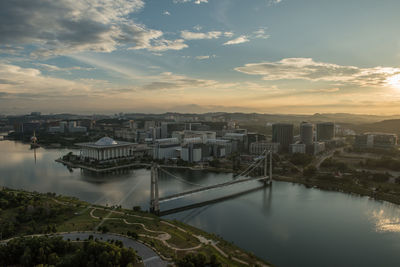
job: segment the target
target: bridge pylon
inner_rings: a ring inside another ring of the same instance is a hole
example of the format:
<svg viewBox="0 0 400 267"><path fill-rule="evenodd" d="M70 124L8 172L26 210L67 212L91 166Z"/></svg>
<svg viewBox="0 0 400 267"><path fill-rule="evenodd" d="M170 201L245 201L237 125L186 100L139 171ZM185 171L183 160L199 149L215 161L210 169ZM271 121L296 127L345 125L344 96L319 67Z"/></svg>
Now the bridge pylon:
<svg viewBox="0 0 400 267"><path fill-rule="evenodd" d="M151 180L150 199L150 212L154 213L155 214L159 214L160 210L159 201L158 179L158 165L155 163L153 163L151 167Z"/></svg>
<svg viewBox="0 0 400 267"><path fill-rule="evenodd" d="M264 184L266 185L270 185L272 182L272 150L267 151L266 149L264 156ZM268 158L269 160L269 168L268 165ZM268 172L269 169L269 174Z"/></svg>

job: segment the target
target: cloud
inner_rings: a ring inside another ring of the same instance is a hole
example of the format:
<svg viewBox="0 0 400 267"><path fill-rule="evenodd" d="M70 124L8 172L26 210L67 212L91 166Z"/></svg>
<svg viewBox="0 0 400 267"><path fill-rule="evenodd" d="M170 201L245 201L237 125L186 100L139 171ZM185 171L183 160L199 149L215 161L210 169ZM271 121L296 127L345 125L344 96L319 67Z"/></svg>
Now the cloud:
<svg viewBox="0 0 400 267"><path fill-rule="evenodd" d="M259 29L253 32L253 37L255 38L262 39L266 39L270 37L267 33L266 35L266 28L259 28Z"/></svg>
<svg viewBox="0 0 400 267"><path fill-rule="evenodd" d="M202 28L202 26L198 25L196 25L192 28L198 31L200 31Z"/></svg>
<svg viewBox="0 0 400 267"><path fill-rule="evenodd" d="M210 39L218 39L223 33L220 31L212 31L204 33L200 32L192 32L185 30L183 31L181 31L181 37L186 40L191 40Z"/></svg>
<svg viewBox="0 0 400 267"><path fill-rule="evenodd" d="M20 46L4 45L0 45L0 54L14 55L18 55L23 49L24 48ZM1 41L1 37L0 39Z"/></svg>
<svg viewBox="0 0 400 267"><path fill-rule="evenodd" d="M387 86L389 83L392 77L400 74L400 68L385 67L363 68L352 66L347 66L321 62L317 62L310 58L288 58L273 62L266 62L246 64L242 67L235 68L235 70L246 74L263 76L263 80L299 80L320 81L324 81L355 84L361 86Z"/></svg>
<svg viewBox="0 0 400 267"><path fill-rule="evenodd" d="M224 32L224 36L227 37L231 37L235 34L232 32Z"/></svg>
<svg viewBox="0 0 400 267"><path fill-rule="evenodd" d="M206 55L202 56L196 56L195 58L199 60L203 60L207 59L216 58L216 55Z"/></svg>
<svg viewBox="0 0 400 267"><path fill-rule="evenodd" d="M246 37L248 36L242 35L234 39L228 41L223 44L224 45L230 45L239 44L251 41Z"/></svg>
<svg viewBox="0 0 400 267"><path fill-rule="evenodd" d="M170 40L163 39L159 39L161 40L155 40L152 46L146 47L144 47L150 51L152 51L161 52L169 50L180 50L188 47L188 45L184 43L184 40L182 39ZM135 49L137 48L132 48Z"/></svg>
<svg viewBox="0 0 400 267"><path fill-rule="evenodd" d="M176 4L188 3L191 2L198 5L204 3L208 3L208 0L173 0L173 3Z"/></svg>
<svg viewBox="0 0 400 267"><path fill-rule="evenodd" d="M269 0L269 4L271 5L276 4L278 4L282 2L282 0Z"/></svg>
<svg viewBox="0 0 400 267"><path fill-rule="evenodd" d="M46 64L42 63L35 63L33 64L44 69L48 71L64 71L68 72L72 70L85 70L87 71L95 69L93 68L87 68L78 66L68 67L62 68L64 67L59 67L55 65Z"/></svg>
<svg viewBox="0 0 400 267"><path fill-rule="evenodd" d="M232 45L244 43L248 42L252 39L266 39L270 37L268 36L270 35L266 34L266 27L260 27L259 29L255 30L252 34L246 35L242 35L238 37L228 41L223 44L224 45ZM224 36L227 37L231 37L235 34L232 32L224 32Z"/></svg>
<svg viewBox="0 0 400 267"><path fill-rule="evenodd" d="M316 89L312 89L306 90L306 92L317 93L332 93L340 91L340 88L334 87L336 88L326 88Z"/></svg>
<svg viewBox="0 0 400 267"><path fill-rule="evenodd" d="M153 76L149 76L145 79L150 80L155 80L152 82L144 84L141 88L147 90L155 90L176 89L180 89L203 88L217 87L220 83L214 80L209 80L192 78L184 75L180 75L174 74L170 72L164 72L159 75Z"/></svg>
<svg viewBox="0 0 400 267"><path fill-rule="evenodd" d="M40 70L32 68L25 68L10 64L0 63L0 80L4 81L0 85L0 90L8 95L8 97L20 97L22 96L27 97L32 96L44 98L48 98L54 96L56 96L60 98L73 96L78 94L81 95L92 91L95 85L99 86L100 83L104 86L110 85L105 81L98 82L94 84L93 80L80 80L76 81L46 76L43 75Z"/></svg>
<svg viewBox="0 0 400 267"><path fill-rule="evenodd" d="M127 44L133 47L143 47L148 49L152 43L163 35L162 31L148 29L144 26L133 22L129 17L129 15L142 9L144 5L143 0L127 0L123 1L105 0L77 1L63 0L54 1L50 0L14 0L12 1L0 1L0 42L5 45L30 45L34 47L33 56L47 56L67 54L83 51L110 52L114 50L119 46Z"/></svg>
<svg viewBox="0 0 400 267"><path fill-rule="evenodd" d="M163 14L164 15L170 16L172 14L168 11L164 11Z"/></svg>

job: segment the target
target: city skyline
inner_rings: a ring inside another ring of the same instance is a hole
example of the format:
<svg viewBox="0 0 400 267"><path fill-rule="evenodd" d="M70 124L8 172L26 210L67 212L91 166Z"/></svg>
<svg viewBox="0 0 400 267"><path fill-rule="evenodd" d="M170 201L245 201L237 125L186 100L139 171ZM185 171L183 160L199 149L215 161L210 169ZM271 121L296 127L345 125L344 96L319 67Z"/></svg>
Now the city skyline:
<svg viewBox="0 0 400 267"><path fill-rule="evenodd" d="M128 1L95 0L84 2L71 1L7 0L0 2L0 114L20 114L35 110L44 112L99 113L130 112L163 113L167 111L197 113L220 111L297 114L328 113L397 114L400 101L400 40L398 33L400 2L387 0L384 5L375 1L320 1L266 0L245 1L237 0L177 0L155 1L134 0Z"/></svg>

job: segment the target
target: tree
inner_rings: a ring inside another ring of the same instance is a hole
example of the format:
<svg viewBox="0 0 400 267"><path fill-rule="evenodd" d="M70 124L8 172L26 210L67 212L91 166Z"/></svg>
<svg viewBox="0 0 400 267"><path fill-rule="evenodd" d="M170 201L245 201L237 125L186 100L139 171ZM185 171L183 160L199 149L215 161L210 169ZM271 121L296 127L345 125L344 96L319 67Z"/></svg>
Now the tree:
<svg viewBox="0 0 400 267"><path fill-rule="evenodd" d="M314 176L317 170L316 167L312 166L307 166L309 167L304 168L303 173L303 175L307 177L311 177Z"/></svg>

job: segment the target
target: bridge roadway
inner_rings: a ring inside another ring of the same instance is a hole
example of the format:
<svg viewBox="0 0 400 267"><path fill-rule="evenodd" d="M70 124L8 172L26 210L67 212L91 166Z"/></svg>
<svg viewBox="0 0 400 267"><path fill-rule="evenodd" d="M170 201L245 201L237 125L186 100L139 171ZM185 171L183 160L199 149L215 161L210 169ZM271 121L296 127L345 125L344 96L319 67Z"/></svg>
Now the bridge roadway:
<svg viewBox="0 0 400 267"><path fill-rule="evenodd" d="M208 186L203 187L188 191L164 197L160 197L159 199L159 203L161 203L181 198L185 196L194 194L222 187L229 186L235 184L253 181L255 180L259 180L268 179L268 177L257 177L255 178L254 177L250 178L240 179L232 181L214 185Z"/></svg>
<svg viewBox="0 0 400 267"><path fill-rule="evenodd" d="M229 195L214 199L200 202L180 207L162 211L160 211L159 216L164 216L192 209L213 204L244 195L265 188L265 185L261 185L263 186L260 186L243 191L235 193Z"/></svg>

